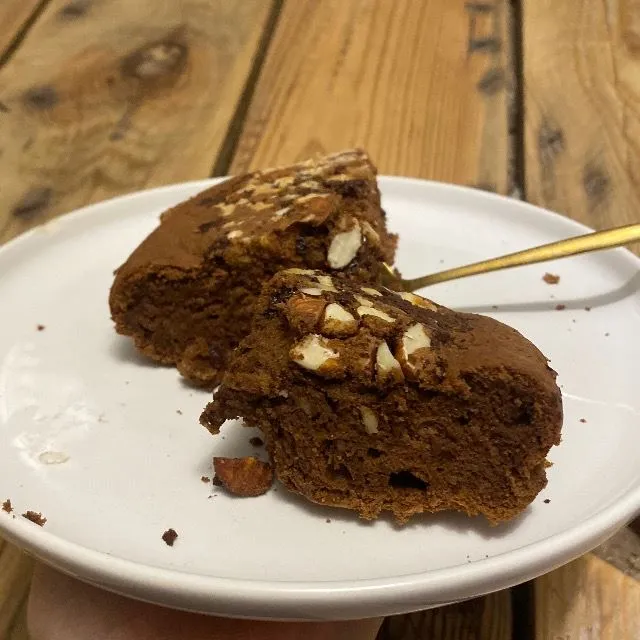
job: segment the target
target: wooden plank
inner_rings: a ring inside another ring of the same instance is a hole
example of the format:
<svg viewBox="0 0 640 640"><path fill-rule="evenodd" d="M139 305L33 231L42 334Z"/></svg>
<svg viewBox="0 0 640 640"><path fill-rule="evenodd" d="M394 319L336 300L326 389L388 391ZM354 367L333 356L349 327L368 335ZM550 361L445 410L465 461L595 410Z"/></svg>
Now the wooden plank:
<svg viewBox="0 0 640 640"><path fill-rule="evenodd" d="M640 193L638 185L640 114L640 3L636 0L613 0L607 3L575 2L571 0L540 0L523 3L524 99L524 142L526 199L566 214L597 228L640 221ZM586 556L535 581L537 639L640 638L640 585L631 577L639 574L640 542L626 529L595 552L613 565L593 555Z"/></svg>
<svg viewBox="0 0 640 640"><path fill-rule="evenodd" d="M24 626L24 604L26 600L33 566L33 561L20 551L10 544L0 541L0 638L8 638L10 633L17 632Z"/></svg>
<svg viewBox="0 0 640 640"><path fill-rule="evenodd" d="M512 640L511 604L509 591L501 591L488 596L448 606L417 613L386 618L377 640Z"/></svg>
<svg viewBox="0 0 640 640"><path fill-rule="evenodd" d="M41 5L49 0L3 0L0 3L0 57L4 56L4 52L11 46L32 17L41 7Z"/></svg>
<svg viewBox="0 0 640 640"><path fill-rule="evenodd" d="M538 0L523 3L525 140L526 196L528 200L561 212L596 227L640 221L640 3L635 0L612 0L608 2L592 2L569 0Z"/></svg>
<svg viewBox="0 0 640 640"><path fill-rule="evenodd" d="M589 554L558 570L536 580L536 640L616 640L640 638L640 583L624 574L596 556Z"/></svg>
<svg viewBox="0 0 640 640"><path fill-rule="evenodd" d="M0 114L0 173L3 177L0 193L0 242L43 220L85 204L144 187L208 176L240 99L273 4L262 0L165 0L159 3L152 0L112 0L100 2L85 0L52 0L24 41L0 73L0 99L9 110Z"/></svg>
<svg viewBox="0 0 640 640"><path fill-rule="evenodd" d="M357 145L368 149L382 172L410 175L481 186L502 192L508 191L508 97L506 89L510 75L506 0L471 3L460 0L380 0L376 2L331 0L288 0L284 3L231 168L232 173L259 166L271 166L304 158L316 152L330 151Z"/></svg>
<svg viewBox="0 0 640 640"><path fill-rule="evenodd" d="M608 562L627 575L640 581L640 531L635 531L632 525L621 530L609 540L593 551L597 556ZM640 523L640 521L636 521L636 528Z"/></svg>
<svg viewBox="0 0 640 640"><path fill-rule="evenodd" d="M6 635L5 640L29 640L30 637L27 628L27 611L29 599L26 595L19 610L17 611L12 624Z"/></svg>

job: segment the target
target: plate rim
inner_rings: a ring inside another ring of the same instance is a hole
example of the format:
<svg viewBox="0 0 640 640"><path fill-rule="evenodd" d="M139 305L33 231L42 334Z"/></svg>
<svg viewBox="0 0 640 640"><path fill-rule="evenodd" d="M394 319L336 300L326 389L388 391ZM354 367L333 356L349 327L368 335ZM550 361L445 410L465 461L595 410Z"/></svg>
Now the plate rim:
<svg viewBox="0 0 640 640"><path fill-rule="evenodd" d="M435 606L509 587L542 574L579 556L601 543L640 512L640 483L622 494L616 501L575 526L519 548L475 561L430 571L378 578L331 581L272 581L209 576L159 567L122 558L69 541L19 518L0 517L0 530L7 539L34 554L43 561L86 581L123 593L117 586L124 580L135 585L135 593L127 591L128 596L146 600L145 594L153 594L151 601L161 601L169 606L207 613L242 615L242 610L253 608L269 612L267 618L308 619L318 617L308 612L300 618L300 610L306 607L318 612L323 619L330 612L333 619L359 617L364 610L369 615L385 615L421 609L413 603L423 600L425 606ZM548 218L587 233L594 229L561 214L509 197L464 186L410 177L379 175L379 184L384 197L385 185L407 186L459 193L478 200L501 202L532 214ZM197 192L224 180L226 176L177 183L136 191L82 207L48 221L43 224L72 224L78 219L88 217L111 205L182 190ZM0 258L30 242L43 229L41 225L23 233L0 247ZM627 258L640 272L640 259L628 250L621 248L614 250ZM403 607L403 600L412 605Z"/></svg>

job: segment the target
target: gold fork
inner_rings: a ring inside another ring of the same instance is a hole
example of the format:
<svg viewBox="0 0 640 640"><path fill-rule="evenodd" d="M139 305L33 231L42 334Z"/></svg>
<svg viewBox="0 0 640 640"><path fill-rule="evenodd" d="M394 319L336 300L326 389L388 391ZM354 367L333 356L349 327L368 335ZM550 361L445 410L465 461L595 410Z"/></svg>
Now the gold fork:
<svg viewBox="0 0 640 640"><path fill-rule="evenodd" d="M483 261L411 279L400 279L389 265L384 264L383 276L386 286L395 290L411 292L437 283L519 266L533 264L567 257L583 253L626 245L640 240L640 223L637 223L574 237Z"/></svg>

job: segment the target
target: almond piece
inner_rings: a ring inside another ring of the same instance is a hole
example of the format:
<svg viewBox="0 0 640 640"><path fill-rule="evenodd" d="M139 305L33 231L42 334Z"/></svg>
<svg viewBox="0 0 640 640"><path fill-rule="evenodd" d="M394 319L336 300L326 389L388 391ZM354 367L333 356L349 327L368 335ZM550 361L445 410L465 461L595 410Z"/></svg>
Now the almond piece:
<svg viewBox="0 0 640 640"><path fill-rule="evenodd" d="M380 244L380 237L378 233L372 226L368 221L362 221L361 226L362 224L362 230L364 235L367 240L373 244L378 245Z"/></svg>
<svg viewBox="0 0 640 640"><path fill-rule="evenodd" d="M369 295L376 297L381 297L383 294L377 290L373 288L367 287L361 287L361 290Z"/></svg>
<svg viewBox="0 0 640 640"><path fill-rule="evenodd" d="M346 336L355 334L358 329L358 321L352 314L339 304L335 303L331 303L326 308L324 312L324 318L322 322L321 329L322 334L328 336Z"/></svg>
<svg viewBox="0 0 640 640"><path fill-rule="evenodd" d="M431 342L430 338L422 324L418 323L408 328L403 334L398 356L399 361L411 371L415 371L415 366L410 360L410 356L421 349L427 349L431 347Z"/></svg>
<svg viewBox="0 0 640 640"><path fill-rule="evenodd" d="M347 266L355 257L362 244L362 239L360 225L356 219L353 219L353 226L347 231L341 232L336 234L331 241L327 254L327 262L332 269L341 269Z"/></svg>
<svg viewBox="0 0 640 640"><path fill-rule="evenodd" d="M284 273L300 275L310 275L314 276L316 273L316 271L308 269L294 268L291 268L284 270Z"/></svg>
<svg viewBox="0 0 640 640"><path fill-rule="evenodd" d="M358 303L362 306L369 307L373 307L373 302L366 298L362 296L355 294L354 293L354 297Z"/></svg>
<svg viewBox="0 0 640 640"><path fill-rule="evenodd" d="M376 354L376 374L379 381L384 382L389 379L399 382L404 381L404 375L400 363L393 355L386 341L382 341L378 347Z"/></svg>
<svg viewBox="0 0 640 640"><path fill-rule="evenodd" d="M300 289L301 292L307 295L312 296L321 296L323 291L319 288L313 287L305 287Z"/></svg>
<svg viewBox="0 0 640 640"><path fill-rule="evenodd" d="M378 318L386 322L391 323L395 322L395 319L384 312L372 306L360 306L357 308L357 312L360 317L369 316L373 316Z"/></svg>
<svg viewBox="0 0 640 640"><path fill-rule="evenodd" d="M323 375L332 376L338 373L341 369L339 362L339 354L330 348L328 341L325 337L317 334L311 334L306 336L299 342L293 346L290 352L290 356L293 361L301 367Z"/></svg>
<svg viewBox="0 0 640 640"><path fill-rule="evenodd" d="M378 420L376 415L374 411L369 408L364 406L360 406L359 408L364 426L367 433L371 435L378 433Z"/></svg>
<svg viewBox="0 0 640 640"><path fill-rule="evenodd" d="M274 479L274 474L271 466L255 457L232 458L214 457L213 462L215 476L226 489L234 495L241 497L254 497L264 494L272 486Z"/></svg>
<svg viewBox="0 0 640 640"><path fill-rule="evenodd" d="M314 330L319 322L325 309L326 303L324 300L302 295L295 295L288 300L286 305L287 317L291 325L297 329L301 329L307 332Z"/></svg>
<svg viewBox="0 0 640 640"><path fill-rule="evenodd" d="M334 285L331 276L322 274L316 276L316 280L318 283L320 288L324 291L337 292L337 290Z"/></svg>
<svg viewBox="0 0 640 640"><path fill-rule="evenodd" d="M397 292L397 294L403 299L411 303L412 305L428 309L432 311L437 311L437 307L429 300L410 292Z"/></svg>

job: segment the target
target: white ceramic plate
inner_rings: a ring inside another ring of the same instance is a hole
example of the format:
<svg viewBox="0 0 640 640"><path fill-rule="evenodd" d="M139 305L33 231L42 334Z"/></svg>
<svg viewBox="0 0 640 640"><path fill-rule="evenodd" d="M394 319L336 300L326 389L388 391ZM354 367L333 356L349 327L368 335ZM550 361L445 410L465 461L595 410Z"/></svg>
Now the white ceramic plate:
<svg viewBox="0 0 640 640"><path fill-rule="evenodd" d="M258 499L232 499L200 479L211 474L211 456L252 453L249 430L227 426L221 438L212 438L197 422L209 394L186 386L173 369L157 367L135 356L129 341L114 334L106 299L114 270L157 223L159 212L211 184L207 181L152 190L98 204L34 230L0 250L0 502L10 497L16 517L0 512L0 532L45 561L87 581L130 596L178 608L232 616L309 619L361 617L399 613L471 597L513 585L559 566L603 541L640 510L640 261L627 251L617 250L440 285L429 290L429 296L455 308L488 313L521 330L549 356L563 389L565 412L562 446L552 449L548 486L518 521L496 528L455 513L422 517L401 530L385 519L367 525L345 511L315 507L279 488ZM400 233L399 267L409 277L585 232L586 228L559 216L522 203L474 190L401 178L380 179L391 228ZM42 529L19 516L28 509L43 513L48 520ZM180 535L172 549L162 541L161 534L171 526ZM554 287L541 280L546 270L562 276Z"/></svg>

